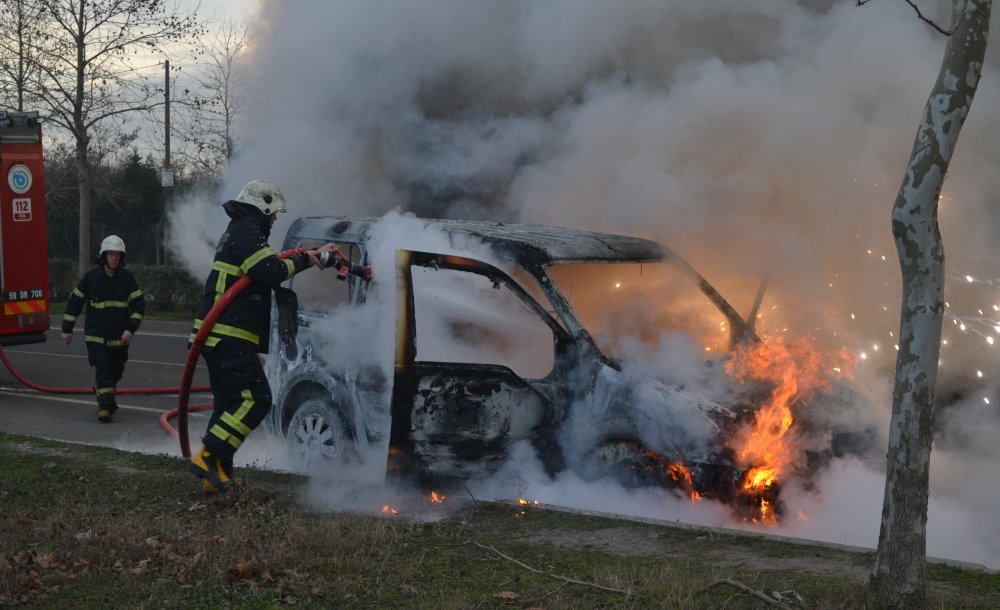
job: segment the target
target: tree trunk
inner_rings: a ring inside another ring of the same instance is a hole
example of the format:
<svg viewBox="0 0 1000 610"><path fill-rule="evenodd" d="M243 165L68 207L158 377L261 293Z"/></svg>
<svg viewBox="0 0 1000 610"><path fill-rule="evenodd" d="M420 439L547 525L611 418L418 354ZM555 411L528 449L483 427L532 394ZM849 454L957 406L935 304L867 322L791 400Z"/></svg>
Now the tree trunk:
<svg viewBox="0 0 1000 610"><path fill-rule="evenodd" d="M95 255L91 248L91 208L92 176L88 150L89 146L89 138L85 134L82 138L78 138L76 154L79 184L79 240L78 253L79 277L88 270L93 263Z"/></svg>
<svg viewBox="0 0 1000 610"><path fill-rule="evenodd" d="M944 252L937 220L938 199L959 134L977 89L986 48L992 0L955 0L955 28L949 40L936 84L926 104L909 163L892 211L892 229L900 262L903 282L900 332L889 440L887 472L880 535L870 582L871 591L880 607L911 610L927 607L925 580L927 504L929 493L929 468L935 418L934 407L944 301Z"/></svg>

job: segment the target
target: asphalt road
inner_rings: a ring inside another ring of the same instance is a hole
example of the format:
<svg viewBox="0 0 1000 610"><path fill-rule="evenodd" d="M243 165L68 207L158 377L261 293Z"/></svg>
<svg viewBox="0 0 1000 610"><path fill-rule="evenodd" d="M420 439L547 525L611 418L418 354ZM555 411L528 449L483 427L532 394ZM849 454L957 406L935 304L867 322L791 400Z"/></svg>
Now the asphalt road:
<svg viewBox="0 0 1000 610"><path fill-rule="evenodd" d="M10 433L119 448L181 455L179 443L160 425L161 414L177 407L177 394L146 395L136 394L118 394L119 410L111 423L99 423L96 418L96 402L93 394L57 394L40 392L24 386L0 362L0 431ZM192 325L187 322L167 322L145 321L133 340L120 388L179 387L187 352L187 339ZM19 373L35 384L56 387L89 388L93 383L93 369L89 366L81 327L77 328L70 346L63 343L59 329L60 319L55 317L44 343L3 348L8 358ZM207 414L192 413L189 418L189 434L193 445L197 442L207 422ZM207 371L200 360L193 379L193 386L208 386ZM193 394L190 400L192 404L212 401L209 394ZM176 419L170 419L171 425L176 428Z"/></svg>

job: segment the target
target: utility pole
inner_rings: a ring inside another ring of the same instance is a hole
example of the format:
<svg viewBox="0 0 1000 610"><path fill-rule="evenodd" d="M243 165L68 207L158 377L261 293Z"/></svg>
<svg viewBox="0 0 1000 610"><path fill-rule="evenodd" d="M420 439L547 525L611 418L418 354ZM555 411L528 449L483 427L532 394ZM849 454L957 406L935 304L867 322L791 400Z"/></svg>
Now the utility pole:
<svg viewBox="0 0 1000 610"><path fill-rule="evenodd" d="M165 111L164 130L164 156L163 167L161 171L162 201L161 215L157 233L157 239L160 245L156 250L158 266L163 264L165 256L164 242L165 238L165 219L170 202L174 183L170 157L170 87L169 60L164 60L165 80L164 90L165 100L164 107Z"/></svg>

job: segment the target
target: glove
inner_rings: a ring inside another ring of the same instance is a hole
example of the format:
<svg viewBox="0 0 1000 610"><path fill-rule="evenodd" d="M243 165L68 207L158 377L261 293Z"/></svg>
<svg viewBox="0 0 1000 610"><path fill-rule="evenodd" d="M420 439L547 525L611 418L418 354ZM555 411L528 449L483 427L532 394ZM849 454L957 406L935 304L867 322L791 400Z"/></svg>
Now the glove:
<svg viewBox="0 0 1000 610"><path fill-rule="evenodd" d="M298 324L298 305L296 293L290 289L282 287L276 287L274 290L279 316L278 325L278 332L280 340L287 346L294 346L296 340Z"/></svg>

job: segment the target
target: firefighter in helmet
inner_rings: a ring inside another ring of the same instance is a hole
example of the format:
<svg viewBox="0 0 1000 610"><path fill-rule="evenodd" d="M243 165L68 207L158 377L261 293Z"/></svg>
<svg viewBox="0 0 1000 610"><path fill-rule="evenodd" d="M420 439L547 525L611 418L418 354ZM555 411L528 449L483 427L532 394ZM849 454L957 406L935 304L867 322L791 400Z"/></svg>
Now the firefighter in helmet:
<svg viewBox="0 0 1000 610"><path fill-rule="evenodd" d="M95 267L86 272L69 297L62 323L62 335L66 345L70 345L75 324L85 305L87 309L84 331L89 363L95 370L95 392L98 405L97 417L100 422L109 423L118 408L116 401L116 387L123 374L128 357L128 347L145 314L145 300L136 280L125 267L126 247L122 239L115 235L110 235L102 241Z"/></svg>
<svg viewBox="0 0 1000 610"><path fill-rule="evenodd" d="M223 203L223 209L231 219L217 246L212 267L205 284L202 304L190 338L192 342L206 317L220 297L242 276L248 275L251 281L220 315L205 340L202 354L206 363L213 395L213 412L206 429L201 448L189 462L189 471L201 478L204 491L210 493L227 490L235 483L232 472L234 455L249 435L263 420L271 407L271 392L258 354L268 352L272 292L292 293L279 285L302 270L318 264L320 253L336 249L332 243L319 247L281 260L267 242L278 212L286 212L284 195L273 183L255 179L246 185L235 199Z"/></svg>

